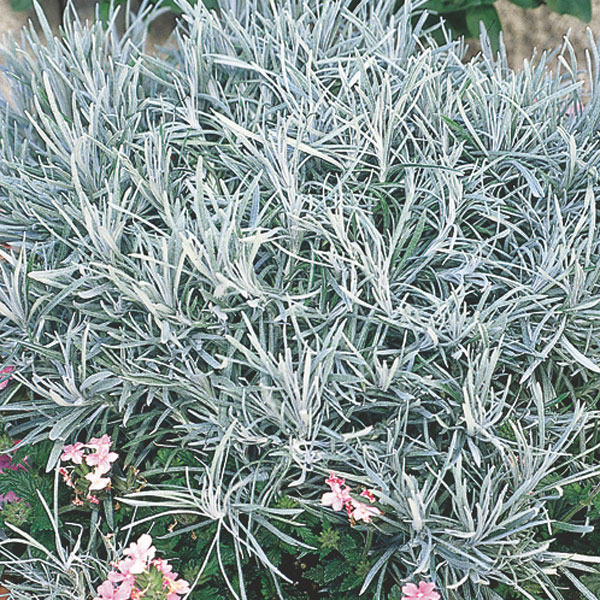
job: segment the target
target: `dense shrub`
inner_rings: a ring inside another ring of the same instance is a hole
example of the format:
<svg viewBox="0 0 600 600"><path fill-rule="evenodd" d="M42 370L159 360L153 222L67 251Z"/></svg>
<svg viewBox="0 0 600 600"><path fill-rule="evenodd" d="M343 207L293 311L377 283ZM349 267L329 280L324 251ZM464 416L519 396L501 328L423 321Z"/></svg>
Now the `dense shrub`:
<svg viewBox="0 0 600 600"><path fill-rule="evenodd" d="M595 416L600 384L600 234L597 224L599 99L597 50L592 46L592 93L583 109L574 65L564 73L548 73L545 56L516 73L491 53L463 65L459 45L421 46L422 24L411 30L409 7L397 18L390 2L349 11L341 4L233 2L218 15L186 3L174 50L161 59L144 54L145 18L134 19L120 40L112 28L66 23L62 36L41 43L32 29L25 38L26 52L13 45L5 54L14 93L0 120L0 238L11 247L1 250L0 325L4 365L17 368L1 398L9 433L29 444L50 440L47 469L55 468L63 444L110 432L126 465L142 469L147 482L141 492L124 489L119 504L136 508L136 527L150 527L158 511L177 520L164 539L198 533L205 557L216 557L232 596L244 597L244 567L249 556L275 574L272 586L283 595L275 556L264 553L260 541L273 534L292 549L302 538L288 523L322 514L346 530L345 519L318 505L328 470L376 490L384 516L354 531L370 536L362 582L366 597L398 597L396 584L422 577L435 582L445 599L500 598L499 590L515 589L528 598L579 597L579 574L595 559L561 553L553 538L562 528L581 535L591 530L586 524L561 524L564 488L597 481ZM43 561L22 564L15 553L8 560L24 580L21 598L83 598L104 578L103 557L127 543L110 501L91 520L83 543L49 510L55 545ZM99 550L101 525L110 549ZM227 562L217 551L229 547Z"/></svg>

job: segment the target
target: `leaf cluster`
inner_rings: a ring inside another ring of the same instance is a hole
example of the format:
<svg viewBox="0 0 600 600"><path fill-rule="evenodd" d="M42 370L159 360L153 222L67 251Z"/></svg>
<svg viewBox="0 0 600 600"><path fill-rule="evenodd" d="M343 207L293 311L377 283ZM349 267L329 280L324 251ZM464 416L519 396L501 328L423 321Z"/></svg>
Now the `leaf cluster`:
<svg viewBox="0 0 600 600"><path fill-rule="evenodd" d="M19 465L23 467L16 470L5 470L0 476L0 494L5 495L12 492L21 500L17 503L5 502L0 510L0 527L6 529L7 522L21 527L25 525L32 535L44 542L50 543L53 537L51 522L39 499L40 494L47 502L51 502L53 478L44 473L52 443L40 443L26 451L23 447L13 455L12 460L12 465ZM15 513L23 518L15 518Z"/></svg>
<svg viewBox="0 0 600 600"><path fill-rule="evenodd" d="M63 444L110 432L122 457L118 506L110 502L65 533L51 510L46 510L55 533L47 557L28 571L43 598L56 568L66 583L55 590L89 590L130 533L152 528L178 552L204 528L211 532L205 568L214 557L231 598L250 594L248 559L264 565L279 596L286 575L265 549L267 531L302 555L306 542L277 528L302 510L274 506L291 488L305 509L317 507L328 470L377 492L385 513L361 571L361 591L379 598L417 573L434 581L447 599L497 600L500 584L526 595L535 584L549 600L565 598L557 573L579 592L579 572L589 573L592 552L565 555L554 534L553 511L568 485L598 479L596 404L600 389L600 233L597 222L600 59L591 39L589 97L583 98L568 40L561 50L560 71L550 74L545 54L515 73L486 43L482 57L464 65L458 44L435 45L408 4L397 16L393 3L302 2L227 1L219 14L181 1L183 16L171 51L158 58L143 51L150 14L128 15L126 35L119 37L112 12L107 27L67 19L57 39L39 14L46 43L34 28L4 53L14 93L0 115L0 238L10 246L0 252L0 329L4 365L16 367L0 401L11 434L26 445L48 444L47 470L55 468ZM346 562L330 572L309 569L316 585L353 586ZM570 533L587 533L586 523L573 522Z"/></svg>

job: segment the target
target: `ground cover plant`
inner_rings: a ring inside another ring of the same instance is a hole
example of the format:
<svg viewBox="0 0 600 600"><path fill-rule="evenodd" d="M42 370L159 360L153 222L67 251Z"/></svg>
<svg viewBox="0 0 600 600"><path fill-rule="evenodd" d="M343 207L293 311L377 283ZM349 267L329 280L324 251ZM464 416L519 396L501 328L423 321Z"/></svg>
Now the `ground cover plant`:
<svg viewBox="0 0 600 600"><path fill-rule="evenodd" d="M184 3L175 48L159 58L143 51L149 16L143 8L120 39L113 24L84 27L69 14L60 38L54 38L42 18L45 44L33 29L4 52L14 92L0 116L0 338L2 342L1 410L5 423L0 493L15 495L3 510L2 572L15 598L85 599L139 595L176 600L175 584L188 598L363 598L528 599L594 598L597 592L598 436L600 266L597 218L600 59L590 39L590 95L583 98L567 41L561 52L560 72L549 73L545 54L515 72L484 43L485 56L463 65L459 43L433 44L407 4L399 16L391 3L348 8L347 4L232 2L219 13Z"/></svg>

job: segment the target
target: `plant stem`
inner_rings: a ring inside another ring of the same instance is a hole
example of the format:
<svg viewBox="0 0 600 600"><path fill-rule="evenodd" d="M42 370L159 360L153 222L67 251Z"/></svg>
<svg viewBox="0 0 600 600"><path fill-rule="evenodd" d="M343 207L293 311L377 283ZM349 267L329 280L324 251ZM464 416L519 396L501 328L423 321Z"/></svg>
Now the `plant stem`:
<svg viewBox="0 0 600 600"><path fill-rule="evenodd" d="M589 507L595 497L600 491L600 485L599 483L590 494L587 499L585 503L579 501L578 503L563 519L564 522L568 522L574 515L585 507Z"/></svg>
<svg viewBox="0 0 600 600"><path fill-rule="evenodd" d="M367 533L367 537L365 547L361 556L361 562L365 560L371 547L373 539L373 529L369 529Z"/></svg>

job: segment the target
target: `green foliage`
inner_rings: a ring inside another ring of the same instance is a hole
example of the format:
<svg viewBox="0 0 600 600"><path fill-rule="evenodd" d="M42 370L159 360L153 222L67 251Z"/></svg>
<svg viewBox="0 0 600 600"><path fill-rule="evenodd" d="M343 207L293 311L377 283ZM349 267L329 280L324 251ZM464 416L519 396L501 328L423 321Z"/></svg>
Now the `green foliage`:
<svg viewBox="0 0 600 600"><path fill-rule="evenodd" d="M12 502L4 504L0 513L0 517L4 523L8 523L20 527L31 521L33 514L33 509L29 503L21 499L19 499ZM35 517L39 520L39 514ZM35 524L38 525L37 521Z"/></svg>
<svg viewBox="0 0 600 600"><path fill-rule="evenodd" d="M544 4L544 0L510 0L512 3L520 7L525 8L535 8L543 4Z"/></svg>
<svg viewBox="0 0 600 600"><path fill-rule="evenodd" d="M572 15L585 22L589 22L591 20L592 12L592 7L591 0L546 0L546 3L550 9L560 14L567 14Z"/></svg>
<svg viewBox="0 0 600 600"><path fill-rule="evenodd" d="M507 585L499 584L493 588L495 592L501 600L531 600L532 598L535 600L543 600L543 591L539 585L528 586L526 583L524 586L524 592L522 593Z"/></svg>
<svg viewBox="0 0 600 600"><path fill-rule="evenodd" d="M12 465L20 465L24 467L16 470L5 470L0 476L0 494L14 493L21 501L4 503L0 512L0 527L6 527L6 522L26 529L43 543L51 543L53 535L51 523L47 514L40 502L40 495L47 503L51 503L52 493L52 478L46 474L45 469L52 444L47 442L38 444L34 447L22 447L12 458Z"/></svg>
<svg viewBox="0 0 600 600"><path fill-rule="evenodd" d="M225 599L230 597L227 587L227 580L235 582L238 566L242 568L248 599L255 600L274 597L279 587L286 599L345 597L357 595L369 570L380 555L377 551L371 552L366 541L368 536L365 530L350 527L348 523L331 522L323 515L317 516L309 512L303 512L291 520L280 521L277 525L277 533L263 529L257 537L268 559L289 581L278 582L276 587L272 574L253 557L245 556L238 565L236 560L235 541L232 536L223 536L220 541L219 553L210 550L217 531L216 523L197 530L184 550L179 546L179 556L185 555L187 559L181 575L190 582L198 579L197 587L191 597L198 600L206 598ZM281 509L297 508L298 504L283 496L275 505ZM282 540L281 534L300 541L310 547L298 548ZM371 585L364 596L368 600L375 595ZM206 556L210 557L203 569L202 565Z"/></svg>
<svg viewBox="0 0 600 600"><path fill-rule="evenodd" d="M497 10L494 5L496 0L427 0L424 6L435 15L442 15L453 36L464 35L468 37L479 37L481 24L485 28L494 48L497 49L498 40L502 27ZM509 0L514 4L523 8L532 9L544 4L551 10L560 14L569 14L585 22L590 22L592 13L592 0ZM535 14L528 18L537 18Z"/></svg>
<svg viewBox="0 0 600 600"><path fill-rule="evenodd" d="M16 11L25 11L33 9L33 4L32 0L10 0L12 9Z"/></svg>
<svg viewBox="0 0 600 600"><path fill-rule="evenodd" d="M497 40L502 28L498 14L494 6L490 5L482 5L484 6L474 7L466 11L466 23L469 34L474 37L478 37L480 33L480 23L482 23L491 40Z"/></svg>
<svg viewBox="0 0 600 600"><path fill-rule="evenodd" d="M0 451L4 452L10 450L14 447L15 443L12 437L7 434L3 434L1 435L0 436Z"/></svg>
<svg viewBox="0 0 600 600"><path fill-rule="evenodd" d="M163 590L163 575L155 566L151 566L146 573L141 574L136 580L140 589L144 590L144 598L148 600L163 600L165 594Z"/></svg>
<svg viewBox="0 0 600 600"><path fill-rule="evenodd" d="M597 574L584 576L580 579L582 579L582 583L586 586L591 593L597 596L600 596L600 573L595 573Z"/></svg>

